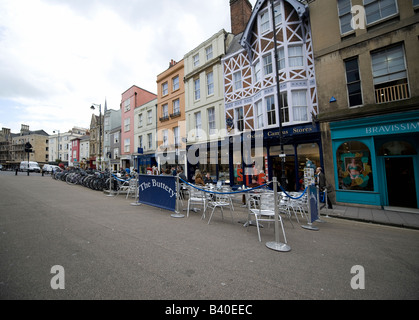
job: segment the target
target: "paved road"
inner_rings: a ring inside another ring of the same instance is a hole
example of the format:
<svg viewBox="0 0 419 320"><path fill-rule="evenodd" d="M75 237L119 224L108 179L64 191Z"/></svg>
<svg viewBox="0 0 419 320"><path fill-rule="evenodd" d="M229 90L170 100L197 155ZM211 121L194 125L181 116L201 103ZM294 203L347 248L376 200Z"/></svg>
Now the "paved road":
<svg viewBox="0 0 419 320"><path fill-rule="evenodd" d="M279 253L266 248L265 243L274 239L274 228L263 228L262 243L258 241L255 227L250 227L248 231L236 222L246 217L244 210L234 214L235 222L224 220L217 213L209 226L196 212L188 218L175 219L166 211L146 206L134 207L122 196L115 198L106 197L103 193L37 175L26 176L0 173L0 299L7 299L209 299L238 299L419 299L419 231L330 218L316 231L309 231L285 221L288 242L292 250L286 253ZM365 289L354 290L351 286L351 267L361 265L365 272ZM51 273L51 268L57 265L64 267L65 289L52 290L51 280L56 274Z"/></svg>

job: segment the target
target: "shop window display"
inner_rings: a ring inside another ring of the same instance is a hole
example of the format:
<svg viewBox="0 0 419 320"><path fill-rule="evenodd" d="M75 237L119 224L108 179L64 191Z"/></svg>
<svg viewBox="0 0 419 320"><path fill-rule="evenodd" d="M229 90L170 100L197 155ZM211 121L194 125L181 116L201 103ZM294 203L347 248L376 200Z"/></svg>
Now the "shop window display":
<svg viewBox="0 0 419 320"><path fill-rule="evenodd" d="M344 190L374 191L373 185L371 159L371 154L369 148L364 143L357 141L349 141L342 144L337 151L337 163L339 184L338 185L339 189Z"/></svg>

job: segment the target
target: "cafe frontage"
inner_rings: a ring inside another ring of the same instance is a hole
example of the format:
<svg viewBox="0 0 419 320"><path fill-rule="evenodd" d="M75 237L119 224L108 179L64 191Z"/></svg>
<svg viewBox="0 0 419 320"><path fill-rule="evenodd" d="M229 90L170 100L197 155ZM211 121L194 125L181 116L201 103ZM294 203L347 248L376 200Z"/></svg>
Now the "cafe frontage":
<svg viewBox="0 0 419 320"><path fill-rule="evenodd" d="M191 179L197 169L204 173L209 172L214 181L220 180L234 187L248 186L256 181L260 183L267 180L271 180L275 176L280 181L283 162L287 181L286 189L290 191L304 190L303 180L304 169L308 163L313 167L323 166L323 161L320 129L317 123L306 124L283 127L282 136L284 146L285 162L281 157L281 148L279 128L256 131L247 131L238 135L227 137L223 140L206 144L187 146L188 160L188 178ZM191 161L191 153L196 161Z"/></svg>

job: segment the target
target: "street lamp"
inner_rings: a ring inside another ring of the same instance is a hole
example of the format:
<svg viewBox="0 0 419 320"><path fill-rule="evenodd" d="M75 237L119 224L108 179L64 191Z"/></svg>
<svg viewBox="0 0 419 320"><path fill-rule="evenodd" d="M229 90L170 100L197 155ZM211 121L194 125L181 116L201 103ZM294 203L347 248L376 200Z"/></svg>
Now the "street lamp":
<svg viewBox="0 0 419 320"><path fill-rule="evenodd" d="M282 106L282 101L280 89L278 61L278 52L277 43L276 26L275 17L274 0L271 0L272 19L273 29L274 51L276 71L276 80L277 100L279 112L279 127L280 149L280 153L279 157L281 158L281 172L280 185L285 189L286 185L285 164L286 156L284 152L284 143L282 125L283 121Z"/></svg>
<svg viewBox="0 0 419 320"><path fill-rule="evenodd" d="M57 133L56 132L58 133L57 139L57 159L55 159L55 160L53 159L56 163L56 161L58 159L61 160L60 156L59 147L60 143L59 145L60 135L60 130L54 130L53 133Z"/></svg>
<svg viewBox="0 0 419 320"><path fill-rule="evenodd" d="M97 106L99 109L99 161L101 161L102 149L102 142L101 144L102 138L102 128L101 119L102 115L101 110L101 104L95 104L93 103L91 107L92 111L93 109L94 111Z"/></svg>

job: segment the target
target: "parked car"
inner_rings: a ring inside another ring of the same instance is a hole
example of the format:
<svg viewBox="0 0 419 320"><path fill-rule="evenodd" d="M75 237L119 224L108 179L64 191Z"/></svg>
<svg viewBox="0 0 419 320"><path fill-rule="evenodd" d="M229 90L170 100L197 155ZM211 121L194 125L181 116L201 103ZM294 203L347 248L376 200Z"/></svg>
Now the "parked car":
<svg viewBox="0 0 419 320"><path fill-rule="evenodd" d="M0 171L4 170L3 169L3 167L0 163Z"/></svg>
<svg viewBox="0 0 419 320"><path fill-rule="evenodd" d="M28 161L22 161L20 164L20 171L28 171L28 168L30 172L40 172L41 170L38 163L36 162L29 161L29 167L28 165Z"/></svg>
<svg viewBox="0 0 419 320"><path fill-rule="evenodd" d="M50 172L54 172L61 169L60 168L60 167L56 165L52 165L46 164L44 165L42 170L45 172L52 173Z"/></svg>

